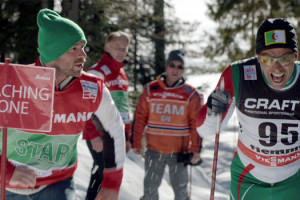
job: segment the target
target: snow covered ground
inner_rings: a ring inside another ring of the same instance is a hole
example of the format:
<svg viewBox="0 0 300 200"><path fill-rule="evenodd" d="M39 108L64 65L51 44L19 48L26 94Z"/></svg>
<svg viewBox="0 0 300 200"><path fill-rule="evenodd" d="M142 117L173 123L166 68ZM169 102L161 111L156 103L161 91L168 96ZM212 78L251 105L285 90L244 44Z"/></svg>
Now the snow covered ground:
<svg viewBox="0 0 300 200"><path fill-rule="evenodd" d="M216 183L215 200L229 200L230 176L230 166L236 146L237 140L237 120L235 115L233 115L226 130L221 133L219 151ZM211 179L214 150L214 143L215 137L204 138L203 147L201 154L203 161L200 166L192 167L189 166L189 173L192 178L190 182L189 189L192 200L209 200L210 196ZM130 151L127 155L125 163L123 180L120 193L120 200L138 200L143 194L144 163L144 159L140 156L136 155ZM85 199L86 191L89 181L90 169L92 165L92 159L88 149L84 141L80 139L78 144L79 164L75 177L75 181L77 189L76 199L81 200ZM219 78L220 74L207 74L205 75L198 75L188 76L187 82L196 87L202 86L205 100L216 85ZM159 189L160 200L174 200L174 195L169 182L168 169L166 168L165 174L161 185Z"/></svg>

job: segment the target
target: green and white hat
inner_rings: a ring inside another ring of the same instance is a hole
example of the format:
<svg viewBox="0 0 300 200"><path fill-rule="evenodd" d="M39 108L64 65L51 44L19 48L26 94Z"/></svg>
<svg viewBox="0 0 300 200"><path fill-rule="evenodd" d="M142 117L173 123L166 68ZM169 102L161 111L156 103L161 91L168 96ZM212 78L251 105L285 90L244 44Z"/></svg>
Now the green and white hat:
<svg viewBox="0 0 300 200"><path fill-rule="evenodd" d="M83 31L77 24L70 20L66 18L62 17L57 13L49 9L41 9L37 16L37 23L39 28L38 39L38 51L40 54L40 58L43 63L48 63L53 61L57 59L64 54L71 48L81 41L84 41L86 46L87 41Z"/></svg>
<svg viewBox="0 0 300 200"><path fill-rule="evenodd" d="M260 26L257 33L256 42L256 53L258 54L262 51L267 49L280 48L289 48L293 50L295 52L297 52L297 38L295 30L292 24L285 19L281 18L277 18L273 19L269 19L263 22Z"/></svg>

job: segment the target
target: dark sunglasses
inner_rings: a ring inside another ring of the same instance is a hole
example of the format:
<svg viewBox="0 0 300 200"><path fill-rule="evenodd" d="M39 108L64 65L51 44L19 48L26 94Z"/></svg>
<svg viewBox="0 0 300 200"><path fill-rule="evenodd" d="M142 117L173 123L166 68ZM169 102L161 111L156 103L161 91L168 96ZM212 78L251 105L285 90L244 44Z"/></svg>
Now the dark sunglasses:
<svg viewBox="0 0 300 200"><path fill-rule="evenodd" d="M176 65L173 63L172 63L168 65L170 66L168 67L172 68L176 68L177 67L179 69L184 69L183 65Z"/></svg>

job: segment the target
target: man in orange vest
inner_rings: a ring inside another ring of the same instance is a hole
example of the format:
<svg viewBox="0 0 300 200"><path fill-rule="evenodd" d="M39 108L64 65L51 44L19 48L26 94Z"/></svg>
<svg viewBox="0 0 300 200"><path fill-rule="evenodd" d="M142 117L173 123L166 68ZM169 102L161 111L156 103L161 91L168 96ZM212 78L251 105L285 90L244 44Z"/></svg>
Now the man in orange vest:
<svg viewBox="0 0 300 200"><path fill-rule="evenodd" d="M140 98L136 110L133 128L132 143L133 152L137 154L142 154L142 139L145 127L147 126L145 131L147 144L147 150L145 154L145 167L144 190L144 196L140 199L145 200L155 200L159 198L158 193L158 188L161 182L164 173L165 165L169 166L170 179L175 195L175 200L185 200L189 199L187 190L188 178L188 173L186 163L178 162L178 156L185 152L190 152L191 158L189 161L192 165L200 160L201 139L196 132L196 119L197 113L203 104L202 100L194 87L186 83L183 77L184 65L184 53L178 49L170 52L167 62L166 71L155 80L149 83Z"/></svg>

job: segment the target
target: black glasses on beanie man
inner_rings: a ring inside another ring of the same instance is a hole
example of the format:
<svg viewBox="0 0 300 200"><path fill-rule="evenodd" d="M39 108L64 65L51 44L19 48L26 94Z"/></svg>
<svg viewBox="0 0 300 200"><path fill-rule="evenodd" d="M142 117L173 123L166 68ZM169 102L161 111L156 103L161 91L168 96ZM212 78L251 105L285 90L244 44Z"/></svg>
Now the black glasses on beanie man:
<svg viewBox="0 0 300 200"><path fill-rule="evenodd" d="M184 67L182 64L176 65L175 63L171 63L168 65L170 68L174 68L181 69L181 70L185 68Z"/></svg>

